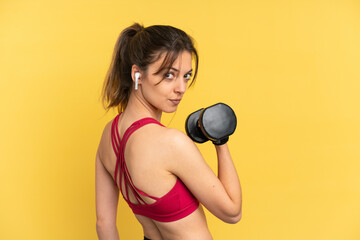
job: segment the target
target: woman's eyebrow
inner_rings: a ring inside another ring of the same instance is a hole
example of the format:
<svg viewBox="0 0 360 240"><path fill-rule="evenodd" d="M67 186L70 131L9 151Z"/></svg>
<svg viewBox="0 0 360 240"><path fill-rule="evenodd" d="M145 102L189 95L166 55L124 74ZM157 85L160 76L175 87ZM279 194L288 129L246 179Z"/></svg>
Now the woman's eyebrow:
<svg viewBox="0 0 360 240"><path fill-rule="evenodd" d="M179 70L175 68L172 67L168 68L177 72L179 72Z"/></svg>
<svg viewBox="0 0 360 240"><path fill-rule="evenodd" d="M175 71L176 72L180 72L178 71L180 70L173 67L168 68L171 69ZM189 73L193 71L191 68L189 71L186 72Z"/></svg>

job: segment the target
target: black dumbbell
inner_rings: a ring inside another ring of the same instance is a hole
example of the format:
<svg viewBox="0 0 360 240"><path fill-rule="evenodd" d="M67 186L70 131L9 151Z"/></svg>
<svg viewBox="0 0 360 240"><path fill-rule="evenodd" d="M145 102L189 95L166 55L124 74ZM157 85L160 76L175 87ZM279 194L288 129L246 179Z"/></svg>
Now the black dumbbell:
<svg viewBox="0 0 360 240"><path fill-rule="evenodd" d="M209 107L200 109L190 114L186 120L185 127L186 132L189 137L194 141L198 143L203 143L210 140L216 145L220 145L224 144L228 141L228 137L233 134L236 128L237 123L237 119L235 114L233 110L227 105L223 103L218 103Z"/></svg>

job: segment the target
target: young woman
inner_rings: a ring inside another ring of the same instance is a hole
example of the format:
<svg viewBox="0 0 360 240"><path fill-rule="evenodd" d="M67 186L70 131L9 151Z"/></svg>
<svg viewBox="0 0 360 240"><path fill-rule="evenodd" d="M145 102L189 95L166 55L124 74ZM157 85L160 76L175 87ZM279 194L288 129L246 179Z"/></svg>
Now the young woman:
<svg viewBox="0 0 360 240"><path fill-rule="evenodd" d="M218 161L218 177L214 174L191 139L179 130L168 128L160 124L162 112L170 113L176 110L188 86L191 79L195 80L198 68L198 55L191 38L181 30L170 26L156 25L145 28L138 24L134 24L121 32L116 44L111 65L104 84L103 97L106 109L118 106L119 114L105 126L96 156L96 197L97 231L99 239L119 239L116 220L119 190L143 228L145 238L154 240L167 239L171 240L184 239L208 240L212 239L202 206L206 208L217 217L227 223L237 223L241 218L241 207L242 203L240 183L227 144L215 145ZM193 59L195 63L195 69L191 69Z"/></svg>

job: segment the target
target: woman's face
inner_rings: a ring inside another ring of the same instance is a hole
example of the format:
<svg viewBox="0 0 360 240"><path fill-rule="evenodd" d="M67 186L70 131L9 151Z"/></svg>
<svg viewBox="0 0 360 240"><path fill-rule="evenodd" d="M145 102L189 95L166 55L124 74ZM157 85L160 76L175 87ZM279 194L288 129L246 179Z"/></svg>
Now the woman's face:
<svg viewBox="0 0 360 240"><path fill-rule="evenodd" d="M156 75L155 74L159 69L164 59L166 54L164 54L155 62L148 66L146 77L141 80L141 91L145 101L154 108L167 113L175 112L187 88L188 82L192 76L192 57L191 53L187 51L182 51L171 67Z"/></svg>

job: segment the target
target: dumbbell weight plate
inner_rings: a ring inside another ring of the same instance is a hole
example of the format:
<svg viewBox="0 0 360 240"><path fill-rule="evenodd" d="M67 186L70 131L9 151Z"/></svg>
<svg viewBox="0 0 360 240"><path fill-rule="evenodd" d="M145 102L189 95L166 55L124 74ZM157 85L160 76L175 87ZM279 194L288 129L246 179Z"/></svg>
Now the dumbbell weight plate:
<svg viewBox="0 0 360 240"><path fill-rule="evenodd" d="M201 112L203 109L203 108L189 115L187 119L186 118L185 128L187 135L194 141L198 143L203 143L209 140L203 135L203 134L198 126L198 122Z"/></svg>
<svg viewBox="0 0 360 240"><path fill-rule="evenodd" d="M219 103L204 109L201 113L200 118L202 128L201 129L205 136L212 140L216 140L221 139L232 134L236 130L237 121L236 116L233 110L227 105L223 103Z"/></svg>

